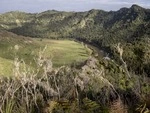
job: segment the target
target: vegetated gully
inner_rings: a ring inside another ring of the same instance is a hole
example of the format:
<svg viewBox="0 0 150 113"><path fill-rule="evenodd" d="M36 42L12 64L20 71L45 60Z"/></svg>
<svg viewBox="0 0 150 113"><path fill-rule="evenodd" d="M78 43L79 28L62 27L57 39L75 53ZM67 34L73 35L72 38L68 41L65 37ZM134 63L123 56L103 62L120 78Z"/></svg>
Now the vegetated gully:
<svg viewBox="0 0 150 113"><path fill-rule="evenodd" d="M110 54L101 49L96 45L91 43L85 42L87 41L75 40L75 41L79 43L83 43L85 47L86 45L90 50L91 48L92 52L91 55L99 59L99 58L108 57L110 57L108 55Z"/></svg>

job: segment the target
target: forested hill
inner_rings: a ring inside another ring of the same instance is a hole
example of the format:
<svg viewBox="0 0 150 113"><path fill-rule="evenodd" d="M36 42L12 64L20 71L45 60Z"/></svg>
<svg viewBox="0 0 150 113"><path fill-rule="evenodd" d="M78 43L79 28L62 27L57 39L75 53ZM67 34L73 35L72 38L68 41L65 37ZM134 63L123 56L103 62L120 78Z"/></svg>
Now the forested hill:
<svg viewBox="0 0 150 113"><path fill-rule="evenodd" d="M129 8L122 8L117 11L92 10L84 12L68 12L51 10L40 13L34 13L34 14L16 11L14 12L8 12L0 15L0 65L1 69L0 72L6 72L4 77L0 76L0 85L1 89L0 94L0 112L6 113L23 113L46 113L50 112L59 113L134 113L150 113L150 9L146 9L136 5L133 5ZM67 39L65 38L86 42L79 44L74 41L62 40L48 40L51 39ZM67 61L69 65L56 68L51 65L56 63L57 66L64 65ZM103 49L104 56L100 57L96 52ZM6 75L12 72L14 72L13 76L7 77ZM63 60L58 61L61 57ZM79 62L81 58L83 62ZM53 58L51 63L51 57ZM15 68L11 70L13 66Z"/></svg>
<svg viewBox="0 0 150 113"><path fill-rule="evenodd" d="M130 8L123 8L117 11L112 11L108 12L100 10L93 10L95 9L85 12L62 12L53 10L47 11L40 13L33 14L21 12L10 12L0 15L0 26L5 29L12 31L18 34L36 37L60 38L65 37L75 37L88 38L92 40L94 38L98 39L102 39L102 37L114 37L112 41L121 40L126 40L131 41L130 37L135 37L142 36L149 33L148 29L149 25L150 15L150 9L145 9L139 6L135 5L134 5ZM141 31L141 27L143 31L142 33L138 33L138 31ZM92 35L95 34L94 36ZM106 36L109 35L111 36Z"/></svg>
<svg viewBox="0 0 150 113"><path fill-rule="evenodd" d="M92 10L84 12L67 12L51 10L40 13L33 14L21 12L10 12L0 15L0 29L4 29L15 33L21 35L34 37L47 38L74 38L79 40L86 41L96 44L100 47L105 49L106 51L110 53L111 57L117 60L118 58L117 54L113 47L118 43L122 43L121 44L124 50L123 56L129 67L129 70L133 71L138 74L147 73L145 74L150 75L150 36L150 9L146 9L141 7L137 5L133 5L129 8L122 8L117 11L111 11L109 12L101 10Z"/></svg>

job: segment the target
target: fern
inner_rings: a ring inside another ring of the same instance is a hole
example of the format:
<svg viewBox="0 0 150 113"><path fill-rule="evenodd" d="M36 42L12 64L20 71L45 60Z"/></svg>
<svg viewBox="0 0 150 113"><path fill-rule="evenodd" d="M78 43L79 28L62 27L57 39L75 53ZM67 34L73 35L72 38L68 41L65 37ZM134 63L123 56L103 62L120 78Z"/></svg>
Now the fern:
<svg viewBox="0 0 150 113"><path fill-rule="evenodd" d="M83 101L83 107L87 112L88 113L95 113L95 111L99 112L96 110L100 110L100 105L96 103L96 102L91 100L87 98L84 98Z"/></svg>

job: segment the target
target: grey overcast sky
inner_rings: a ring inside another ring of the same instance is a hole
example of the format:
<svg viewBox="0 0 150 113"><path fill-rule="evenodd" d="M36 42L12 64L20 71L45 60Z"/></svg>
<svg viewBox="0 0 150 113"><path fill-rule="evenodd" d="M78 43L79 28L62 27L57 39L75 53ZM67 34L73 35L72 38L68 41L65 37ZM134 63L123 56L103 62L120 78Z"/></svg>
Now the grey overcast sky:
<svg viewBox="0 0 150 113"><path fill-rule="evenodd" d="M133 4L136 4L146 8L150 8L150 0L0 0L0 13L2 13L12 11L21 11L34 13L35 12L40 12L48 10L52 10L52 9L56 10L65 11L86 11L92 9L100 9L109 11L112 10L117 10L122 7L129 7Z"/></svg>

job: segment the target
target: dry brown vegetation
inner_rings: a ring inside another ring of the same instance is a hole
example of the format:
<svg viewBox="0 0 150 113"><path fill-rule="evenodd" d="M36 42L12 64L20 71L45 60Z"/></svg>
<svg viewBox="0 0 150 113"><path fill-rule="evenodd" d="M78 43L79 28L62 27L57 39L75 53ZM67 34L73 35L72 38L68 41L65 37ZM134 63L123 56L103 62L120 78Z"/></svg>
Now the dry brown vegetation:
<svg viewBox="0 0 150 113"><path fill-rule="evenodd" d="M44 113L59 112L59 110L62 112L72 112L72 110L77 111L74 113L83 112L81 113L89 112L93 112L98 110L100 113L100 105L95 101L90 100L84 95L88 95L88 92L93 91L98 93L102 86L106 86L111 89L115 93L117 93L113 86L108 80L104 78L104 69L98 70L97 63L98 61L94 58L89 58L83 65L81 70L78 70L73 67L72 68L64 66L57 68L53 69L51 60L46 59L43 55L44 51L41 51L37 60L37 69L33 70L29 67L27 67L24 61L19 61L17 57L14 61L14 76L10 77L0 77L0 112L3 113ZM89 89L90 86L93 89ZM99 84L100 86L96 88Z"/></svg>
<svg viewBox="0 0 150 113"><path fill-rule="evenodd" d="M103 59L103 61L99 61L95 58L91 57L83 63L77 64L70 67L64 66L57 68L53 68L52 61L43 56L46 48L44 50L39 52L39 56L36 60L36 71L27 66L23 60L21 62L17 57L14 61L14 72L12 77L0 77L0 112L3 113L102 113L106 112L115 113L128 113L130 108L136 105L140 96L141 91L145 98L145 92L142 92L141 83L142 82L133 82L133 80L138 81L137 77L131 76L133 77L129 79L126 72L124 66L122 68L116 64L112 65L113 61L110 59ZM147 113L148 109L148 104L141 103L139 107L136 107L138 112ZM116 70L125 72L122 76L116 74ZM108 68L115 65L118 67L114 67L113 74L111 74L111 70ZM114 77L115 78L115 82L111 79ZM135 87L131 84L135 83Z"/></svg>

